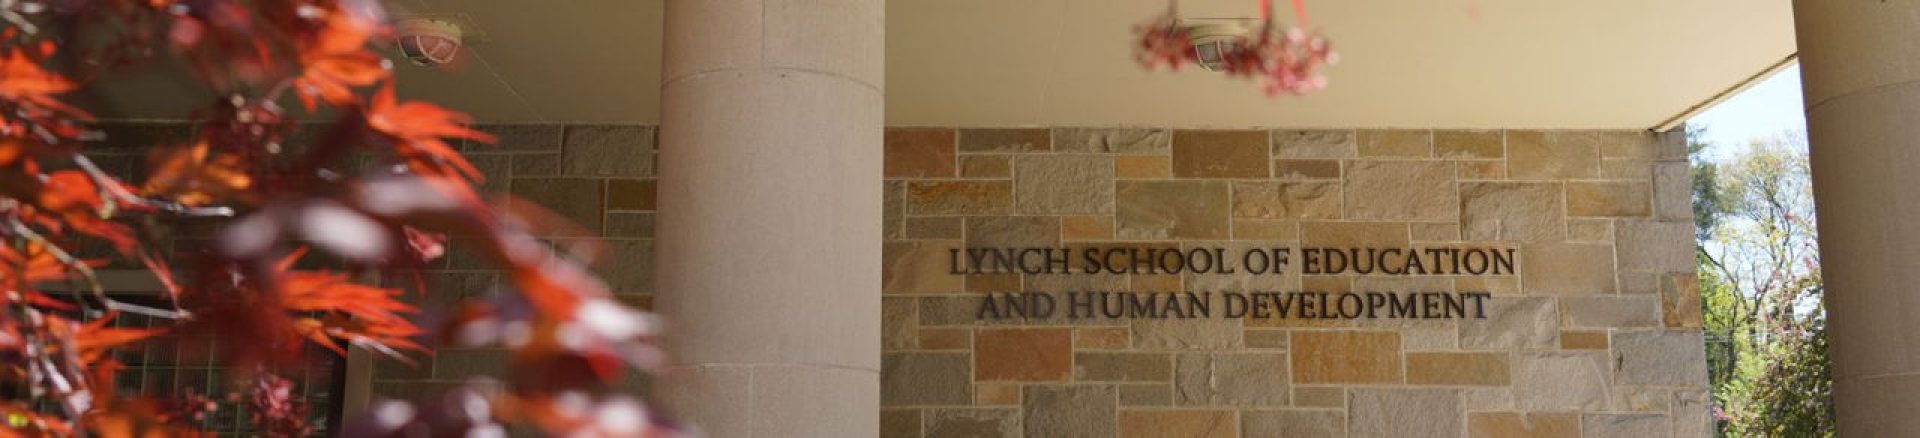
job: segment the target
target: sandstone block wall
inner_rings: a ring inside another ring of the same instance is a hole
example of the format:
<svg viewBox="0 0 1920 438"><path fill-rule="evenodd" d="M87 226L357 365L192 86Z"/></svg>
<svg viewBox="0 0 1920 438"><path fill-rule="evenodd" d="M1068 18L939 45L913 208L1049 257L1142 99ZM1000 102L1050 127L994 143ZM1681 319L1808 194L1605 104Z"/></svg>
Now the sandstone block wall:
<svg viewBox="0 0 1920 438"><path fill-rule="evenodd" d="M1684 145L1679 137L1625 131L1177 130L1150 128L904 128L887 131L884 190L882 431L889 437L1002 436L1702 436L1709 431ZM654 129L648 126L527 124L484 126L501 144L460 146L490 177L482 189L524 197L583 227L547 233L552 240L604 238L612 252L600 271L626 301L646 307L651 295ZM948 249L1001 246L1064 247L1101 246L1258 248L1299 245L1514 248L1518 274L1497 276L949 275ZM1101 290L1257 290L1427 290L1491 292L1486 319L1446 320L1151 319L978 321L975 308L986 292ZM374 370L372 389L377 396L419 398L475 377L499 374L507 358L497 349L443 349L414 367L384 361ZM428 294L406 296L428 310L441 309L458 298L500 293L499 272L465 252L456 236L447 257L431 268ZM131 123L114 129L131 143L184 136L181 126ZM114 172L140 175L140 151L102 150L100 162ZM187 229L176 239L188 248L202 233Z"/></svg>
<svg viewBox="0 0 1920 438"><path fill-rule="evenodd" d="M1273 130L1176 130L1152 128L994 128L900 127L886 132L882 432L887 437L1578 436L1704 436L1710 432L1684 141L1681 136L1629 131ZM1486 247L1516 249L1518 274L1466 276L1304 275L955 275L949 272L949 250L972 247L1130 246L1255 248L1279 246ZM975 319L986 292L1105 290L1164 291L1257 290L1490 292L1486 318L1437 320L1167 319Z"/></svg>

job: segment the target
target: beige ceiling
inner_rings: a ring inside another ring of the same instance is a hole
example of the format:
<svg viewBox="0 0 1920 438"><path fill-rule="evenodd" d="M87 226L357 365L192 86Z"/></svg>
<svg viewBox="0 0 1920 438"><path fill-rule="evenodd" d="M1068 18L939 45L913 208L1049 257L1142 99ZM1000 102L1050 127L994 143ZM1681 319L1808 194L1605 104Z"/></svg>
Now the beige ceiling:
<svg viewBox="0 0 1920 438"><path fill-rule="evenodd" d="M1196 127L1323 126L1562 128L1651 128L1743 82L1795 53L1789 0L1308 0L1312 20L1333 39L1343 63L1330 69L1331 89L1311 97L1267 99L1250 83L1201 71L1147 72L1131 63L1129 27L1164 9L1166 0L887 0L887 120L894 125L1144 125ZM388 0L398 12L416 14L463 14L485 33L461 67L452 72L399 65L402 94L434 100L491 121L657 121L662 0ZM104 103L119 117L167 117L169 82L147 79L119 87ZM1241 17L1254 15L1254 0L1183 0L1182 10L1195 17Z"/></svg>

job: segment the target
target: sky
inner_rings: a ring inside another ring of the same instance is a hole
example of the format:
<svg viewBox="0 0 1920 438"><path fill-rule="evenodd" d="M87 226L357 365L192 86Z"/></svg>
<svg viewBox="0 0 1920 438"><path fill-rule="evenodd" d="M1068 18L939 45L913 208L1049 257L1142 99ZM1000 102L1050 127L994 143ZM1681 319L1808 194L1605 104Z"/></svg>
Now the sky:
<svg viewBox="0 0 1920 438"><path fill-rule="evenodd" d="M1706 126L1706 139L1712 145L1704 155L1709 159L1720 159L1740 150L1752 139L1775 135L1785 131L1805 131L1803 104L1800 89L1800 67L1796 64L1786 68L1748 89L1741 92L1697 115L1688 121L1689 126Z"/></svg>

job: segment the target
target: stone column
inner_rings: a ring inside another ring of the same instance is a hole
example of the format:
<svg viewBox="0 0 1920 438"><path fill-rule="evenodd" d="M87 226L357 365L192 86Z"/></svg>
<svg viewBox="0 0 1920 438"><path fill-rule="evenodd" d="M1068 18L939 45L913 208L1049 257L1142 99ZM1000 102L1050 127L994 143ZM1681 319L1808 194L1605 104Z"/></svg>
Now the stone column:
<svg viewBox="0 0 1920 438"><path fill-rule="evenodd" d="M1822 259L1829 304L1829 325L1840 436L1920 436L1920 417L1913 408L1920 405L1920 21L1920 2L1797 0L1794 5L1806 107Z"/></svg>
<svg viewBox="0 0 1920 438"><path fill-rule="evenodd" d="M667 323L671 370L659 377L659 389L671 412L716 437L848 437L877 435L879 357L884 2L880 0L667 0L665 24L656 250L656 307Z"/></svg>

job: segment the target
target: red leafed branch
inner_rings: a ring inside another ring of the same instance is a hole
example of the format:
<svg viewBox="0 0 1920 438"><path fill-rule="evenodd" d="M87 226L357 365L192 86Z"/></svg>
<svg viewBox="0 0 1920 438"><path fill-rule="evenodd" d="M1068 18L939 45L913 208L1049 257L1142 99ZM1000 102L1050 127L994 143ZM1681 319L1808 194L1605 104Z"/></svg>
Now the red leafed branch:
<svg viewBox="0 0 1920 438"><path fill-rule="evenodd" d="M1220 45L1216 70L1233 77L1258 78L1264 93L1271 97L1287 94L1299 96L1318 92L1326 87L1328 81L1321 71L1323 67L1337 63L1338 57L1327 38L1316 30L1307 29L1304 0L1292 0L1299 26L1291 26L1278 22L1271 14L1270 0L1259 0L1260 16L1257 26L1246 35L1231 36L1230 43ZM1201 63L1201 54L1195 46L1195 36L1180 16L1173 3L1166 12L1135 28L1135 59L1147 69L1166 68L1177 71L1186 65Z"/></svg>
<svg viewBox="0 0 1920 438"><path fill-rule="evenodd" d="M0 2L0 184L0 417L0 436L199 436L194 427L224 400L246 404L258 432L278 436L314 433L299 387L276 371L299 365L308 346L340 353L359 347L405 363L439 345L507 348L513 365L499 384L460 388L417 405L394 400L348 422L344 436L492 434L515 424L559 435L673 436L677 429L641 399L604 390L627 369L660 363L651 316L614 301L607 285L585 269L596 249L558 255L525 227L574 227L533 210L498 211L474 190L485 176L452 146L458 142L492 143L493 137L470 127L470 116L431 103L397 99L390 62L372 49L388 40L386 18L375 0L43 0ZM182 66L207 94L189 121L194 134L175 143L132 145L99 130L90 112L68 102L70 96L142 66ZM206 394L122 394L115 389L116 352L170 336L211 336L225 344L213 358L236 379ZM404 284L443 252L449 235L475 239L477 252L503 270L510 294L459 303L454 309L418 309L405 302L410 292L373 283L376 274ZM167 290L160 301L129 302L108 293L95 271L107 265L145 269ZM87 149L102 143L145 148L150 155L144 179L130 182L95 163ZM169 252L163 243L177 228L218 222L212 242L193 254ZM149 327L119 326L124 317L159 322ZM319 128L296 121L324 116L337 118ZM283 100L299 101L296 115L280 105ZM295 137L303 129L320 131L317 137ZM421 314L446 313L427 325Z"/></svg>

